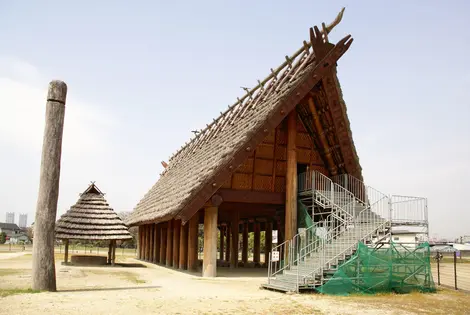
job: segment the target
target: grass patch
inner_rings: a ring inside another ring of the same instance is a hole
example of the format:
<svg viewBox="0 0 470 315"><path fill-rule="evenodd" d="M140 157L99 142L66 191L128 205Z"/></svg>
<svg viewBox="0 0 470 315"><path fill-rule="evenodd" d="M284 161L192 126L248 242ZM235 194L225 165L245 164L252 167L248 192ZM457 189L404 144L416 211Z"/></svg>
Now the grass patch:
<svg viewBox="0 0 470 315"><path fill-rule="evenodd" d="M40 293L40 291L38 290L33 290L30 288L28 289L0 289L0 297L4 297L14 295L23 294L27 294Z"/></svg>
<svg viewBox="0 0 470 315"><path fill-rule="evenodd" d="M343 297L334 297L340 301L357 303L361 305L382 309L383 308L406 312L413 312L417 314L449 314L449 312L455 314L463 314L470 309L470 300L466 294L445 289L440 289L435 293L424 293L414 292L406 294L401 294L387 293L372 295L355 295Z"/></svg>

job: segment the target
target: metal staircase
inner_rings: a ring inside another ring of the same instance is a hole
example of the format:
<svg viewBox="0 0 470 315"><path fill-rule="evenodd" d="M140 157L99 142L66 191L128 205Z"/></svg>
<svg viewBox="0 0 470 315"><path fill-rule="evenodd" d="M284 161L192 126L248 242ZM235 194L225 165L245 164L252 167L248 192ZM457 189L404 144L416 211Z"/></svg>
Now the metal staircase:
<svg viewBox="0 0 470 315"><path fill-rule="evenodd" d="M366 185L358 179L346 174L331 179L316 171L312 171L299 175L299 200L311 209L312 216L316 222L311 226L305 229L301 229L297 235L272 249L269 257L268 272L268 282L263 287L288 292L297 292L303 289L313 289L326 283L339 265L351 257L360 242L371 243L373 238L378 238L390 232L390 198L384 194Z"/></svg>

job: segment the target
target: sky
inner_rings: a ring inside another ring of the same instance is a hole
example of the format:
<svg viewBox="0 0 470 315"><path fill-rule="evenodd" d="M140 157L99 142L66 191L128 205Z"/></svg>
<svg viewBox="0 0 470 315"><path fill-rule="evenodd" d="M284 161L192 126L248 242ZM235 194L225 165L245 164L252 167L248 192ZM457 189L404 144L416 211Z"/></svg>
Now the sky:
<svg viewBox="0 0 470 315"><path fill-rule="evenodd" d="M351 49L338 61L338 73L347 107L354 139L367 184L385 193L427 197L431 236L453 238L470 233L470 208L467 197L470 190L470 61L467 57L470 50L470 26L468 1L282 1L133 1L14 1L0 0L0 221L4 220L6 212L28 213L28 224L34 221L38 187L45 107L48 83L55 79L64 80L68 86L63 145L58 217L73 205L91 181L95 181L115 211L131 211L164 170L159 161L165 160L192 136L191 130L202 128L244 93L240 86L253 86L281 63L307 40L309 28L332 20L343 6L347 8L342 21L329 36L334 43L349 33L355 38Z"/></svg>

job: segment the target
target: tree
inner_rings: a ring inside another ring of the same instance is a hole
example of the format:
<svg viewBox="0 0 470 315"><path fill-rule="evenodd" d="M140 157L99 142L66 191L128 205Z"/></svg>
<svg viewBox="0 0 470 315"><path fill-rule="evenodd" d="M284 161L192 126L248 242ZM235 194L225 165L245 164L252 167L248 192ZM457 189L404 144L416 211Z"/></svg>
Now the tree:
<svg viewBox="0 0 470 315"><path fill-rule="evenodd" d="M7 236L5 232L1 232L0 235L0 244L4 244L6 242L6 238Z"/></svg>

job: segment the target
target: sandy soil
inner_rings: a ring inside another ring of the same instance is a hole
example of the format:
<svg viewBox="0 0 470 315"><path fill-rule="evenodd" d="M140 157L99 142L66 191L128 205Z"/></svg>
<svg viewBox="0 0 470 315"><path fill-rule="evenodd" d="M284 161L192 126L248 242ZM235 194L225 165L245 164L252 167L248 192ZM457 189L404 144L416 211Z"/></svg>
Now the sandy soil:
<svg viewBox="0 0 470 315"><path fill-rule="evenodd" d="M74 267L57 264L57 280L59 293L35 293L10 295L0 298L0 314L81 314L137 314L141 315L146 314L461 314L470 313L470 302L467 295L450 291L442 291L437 294L383 295L371 297L332 297L315 294L288 295L259 289L260 284L265 281L265 270L258 269L238 270L235 274L228 269L219 268L220 277L213 279L202 279L199 275L184 273L151 264L142 263L132 258L122 257L120 261L129 265L125 267ZM0 260L0 293L13 289L22 289L30 287L31 277L31 253L26 253L22 255Z"/></svg>

